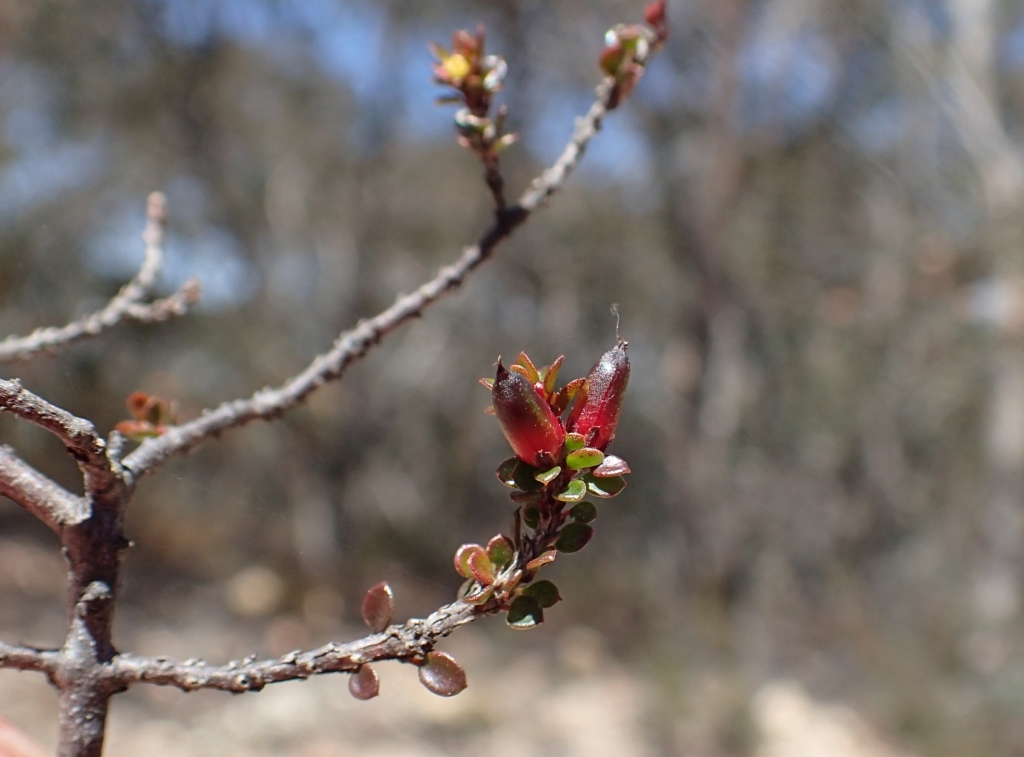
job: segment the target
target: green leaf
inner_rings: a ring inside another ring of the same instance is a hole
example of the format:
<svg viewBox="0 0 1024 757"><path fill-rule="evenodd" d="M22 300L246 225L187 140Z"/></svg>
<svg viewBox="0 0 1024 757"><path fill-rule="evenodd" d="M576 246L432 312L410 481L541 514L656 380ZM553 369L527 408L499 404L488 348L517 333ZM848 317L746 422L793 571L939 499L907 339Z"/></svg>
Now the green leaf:
<svg viewBox="0 0 1024 757"><path fill-rule="evenodd" d="M604 460L598 467L591 471L592 476L603 478L607 478L624 475L631 472L629 466L622 458L612 455L606 455Z"/></svg>
<svg viewBox="0 0 1024 757"><path fill-rule="evenodd" d="M544 499L544 495L543 491L537 491L527 492L516 490L509 496L516 503L525 505L530 504L538 504Z"/></svg>
<svg viewBox="0 0 1024 757"><path fill-rule="evenodd" d="M583 501L573 506L569 511L569 516L575 521L581 523L591 523L597 516L597 509L593 502Z"/></svg>
<svg viewBox="0 0 1024 757"><path fill-rule="evenodd" d="M615 496L621 492L626 486L626 482L621 476L617 476L608 478L597 478L587 473L584 477L587 489L595 496L602 498L610 498Z"/></svg>
<svg viewBox="0 0 1024 757"><path fill-rule="evenodd" d="M535 627L543 621L543 610L537 599L524 594L517 597L512 603L506 617L506 622L509 626L518 630L527 630Z"/></svg>
<svg viewBox="0 0 1024 757"><path fill-rule="evenodd" d="M481 586L489 586L493 584L495 579L494 572L494 568L487 554L481 550L472 552L467 559L467 565L471 575Z"/></svg>
<svg viewBox="0 0 1024 757"><path fill-rule="evenodd" d="M566 434L565 442L564 442L567 452L573 452L586 446L586 438L582 433L572 432Z"/></svg>
<svg viewBox="0 0 1024 757"><path fill-rule="evenodd" d="M477 381L489 390L493 390L494 378L481 378Z"/></svg>
<svg viewBox="0 0 1024 757"><path fill-rule="evenodd" d="M530 503L525 505L522 512L522 517L523 523L532 529L536 528L539 522L540 513L539 508L535 503Z"/></svg>
<svg viewBox="0 0 1024 757"><path fill-rule="evenodd" d="M565 491L555 495L555 499L565 502L581 502L586 495L587 486L580 478L570 481Z"/></svg>
<svg viewBox="0 0 1024 757"><path fill-rule="evenodd" d="M514 476L515 469L519 462L518 458L511 457L500 464L496 471L497 479L504 485L510 488L518 488Z"/></svg>
<svg viewBox="0 0 1024 757"><path fill-rule="evenodd" d="M498 568L502 568L510 562L514 556L514 547L509 539L502 535L494 536L488 543L487 548L487 553L492 563Z"/></svg>
<svg viewBox="0 0 1024 757"><path fill-rule="evenodd" d="M605 457L601 451L590 447L584 447L569 454L566 459L566 463L567 467L573 470L578 470L592 468L601 464Z"/></svg>
<svg viewBox="0 0 1024 757"><path fill-rule="evenodd" d="M364 664L359 667L357 671L350 675L348 686L349 690L353 697L360 700L368 700L376 697L379 693L379 678L376 672L370 664Z"/></svg>
<svg viewBox="0 0 1024 757"><path fill-rule="evenodd" d="M472 555L477 553L486 555L483 548L479 545L475 544L463 544L458 549L454 557L455 568L459 574L466 578L471 578L473 577L469 564L469 560Z"/></svg>
<svg viewBox="0 0 1024 757"><path fill-rule="evenodd" d="M534 478L538 481L545 485L556 479L561 472L561 466L556 466L548 470L536 474Z"/></svg>
<svg viewBox="0 0 1024 757"><path fill-rule="evenodd" d="M392 589L387 582L382 581L367 591L362 604L362 616L367 626L376 633L380 633L390 625L393 615L394 602Z"/></svg>
<svg viewBox="0 0 1024 757"><path fill-rule="evenodd" d="M576 552L582 549L590 540L593 536L594 530L591 526L581 523L573 522L564 526L556 542L556 548L559 552L570 553Z"/></svg>
<svg viewBox="0 0 1024 757"><path fill-rule="evenodd" d="M517 465L513 471L512 476L517 486L524 491L535 491L543 488L543 484L537 481L535 477L540 469L517 460Z"/></svg>
<svg viewBox="0 0 1024 757"><path fill-rule="evenodd" d="M551 607L562 599L555 584L548 580L541 580L527 586L522 593L525 596L531 597L536 600L541 607L545 609Z"/></svg>
<svg viewBox="0 0 1024 757"><path fill-rule="evenodd" d="M442 652L432 651L427 654L425 663L419 668L419 678L421 682L428 690L437 695L447 697L454 696L466 688L467 682L465 670L450 656Z"/></svg>

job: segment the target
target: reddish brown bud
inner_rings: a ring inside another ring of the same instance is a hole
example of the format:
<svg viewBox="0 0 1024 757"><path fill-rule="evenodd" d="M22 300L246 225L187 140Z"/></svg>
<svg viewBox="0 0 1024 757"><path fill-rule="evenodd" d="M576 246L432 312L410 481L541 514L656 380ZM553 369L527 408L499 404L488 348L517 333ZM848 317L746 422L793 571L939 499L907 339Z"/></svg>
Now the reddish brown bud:
<svg viewBox="0 0 1024 757"><path fill-rule="evenodd" d="M603 451L614 435L629 376L630 368L625 342L620 340L615 347L603 354L591 370L577 396L567 422L567 431L584 434L589 446Z"/></svg>
<svg viewBox="0 0 1024 757"><path fill-rule="evenodd" d="M499 360L492 392L494 413L517 458L530 465L537 466L553 465L560 451L565 437L564 428L550 406L528 379L519 373L507 370Z"/></svg>
<svg viewBox="0 0 1024 757"><path fill-rule="evenodd" d="M665 0L655 0L646 7L644 15L645 21L656 30L661 30L666 24L666 8Z"/></svg>

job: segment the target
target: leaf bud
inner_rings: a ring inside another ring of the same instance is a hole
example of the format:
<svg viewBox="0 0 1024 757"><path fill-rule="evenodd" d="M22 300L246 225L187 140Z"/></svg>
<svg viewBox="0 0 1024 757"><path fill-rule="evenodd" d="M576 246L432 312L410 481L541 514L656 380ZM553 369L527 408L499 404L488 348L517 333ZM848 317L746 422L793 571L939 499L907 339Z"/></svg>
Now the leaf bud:
<svg viewBox="0 0 1024 757"><path fill-rule="evenodd" d="M581 433L586 437L588 446L602 451L613 438L629 377L630 366L626 350L626 343L620 339L616 346L604 353L592 368L578 394L574 405L570 413L566 427L570 433Z"/></svg>
<svg viewBox="0 0 1024 757"><path fill-rule="evenodd" d="M537 467L549 467L553 465L561 449L565 436L564 428L550 406L528 379L519 373L507 370L499 360L492 393L495 415L516 456L524 463Z"/></svg>

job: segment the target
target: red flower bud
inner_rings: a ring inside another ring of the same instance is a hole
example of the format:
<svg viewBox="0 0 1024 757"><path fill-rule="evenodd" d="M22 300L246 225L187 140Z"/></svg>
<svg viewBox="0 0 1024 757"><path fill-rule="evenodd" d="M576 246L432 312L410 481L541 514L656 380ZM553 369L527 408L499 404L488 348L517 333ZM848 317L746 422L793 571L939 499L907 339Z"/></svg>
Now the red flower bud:
<svg viewBox="0 0 1024 757"><path fill-rule="evenodd" d="M656 30L661 31L666 25L666 5L665 0L655 0L646 7L644 15L645 21Z"/></svg>
<svg viewBox="0 0 1024 757"><path fill-rule="evenodd" d="M579 392L568 419L567 428L569 432L583 433L589 446L603 450L613 438L629 376L630 368L625 342L620 339L616 346L602 355L592 368Z"/></svg>
<svg viewBox="0 0 1024 757"><path fill-rule="evenodd" d="M517 458L530 465L540 467L554 465L565 438L565 432L561 422L546 401L528 379L518 373L506 370L499 360L492 392L494 413Z"/></svg>

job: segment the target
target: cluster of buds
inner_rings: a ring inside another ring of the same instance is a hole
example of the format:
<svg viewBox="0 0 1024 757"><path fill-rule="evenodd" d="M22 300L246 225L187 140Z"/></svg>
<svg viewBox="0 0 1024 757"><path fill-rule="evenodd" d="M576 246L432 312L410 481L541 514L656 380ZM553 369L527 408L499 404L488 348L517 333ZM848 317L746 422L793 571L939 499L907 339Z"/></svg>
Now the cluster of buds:
<svg viewBox="0 0 1024 757"><path fill-rule="evenodd" d="M458 30L453 35L451 52L436 43L430 47L438 61L434 67L435 82L454 88L454 92L438 99L442 103L457 103L462 105L454 117L459 134L459 143L485 157L496 153L516 142L516 135L503 132L508 109L503 105L492 120L490 114L494 95L502 89L507 70L506 61L501 56L484 54L485 39L484 28L481 23L474 34L466 30Z"/></svg>
<svg viewBox="0 0 1024 757"><path fill-rule="evenodd" d="M127 397L126 404L133 419L119 422L115 425L115 430L133 441L142 441L146 439L162 435L168 426L176 423L176 408L173 402L166 401L156 396L150 395L137 390Z"/></svg>
<svg viewBox="0 0 1024 757"><path fill-rule="evenodd" d="M460 594L466 603L507 611L506 621L514 628L531 628L543 621L543 610L561 600L557 587L548 580L534 580L540 568L554 560L558 553L578 552L591 540L598 507L587 498L614 498L626 485L623 476L631 471L623 459L605 452L614 435L630 371L626 342L620 339L614 347L603 354L588 374L557 389L557 377L564 358L560 356L550 365L538 369L524 352L507 370L499 359L495 378L480 381L491 390L493 405L487 410L495 415L515 454L496 470L500 482L512 489L511 499L520 506L515 513L512 536L497 535L486 545L464 544L455 555L455 568L466 580Z"/></svg>
<svg viewBox="0 0 1024 757"><path fill-rule="evenodd" d="M668 31L665 0L655 0L647 6L644 16L648 26L620 24L609 30L605 37L605 45L600 56L599 62L604 73L615 79L615 86L608 104L609 109L615 108L632 90L642 75L651 51L662 45L667 38Z"/></svg>

